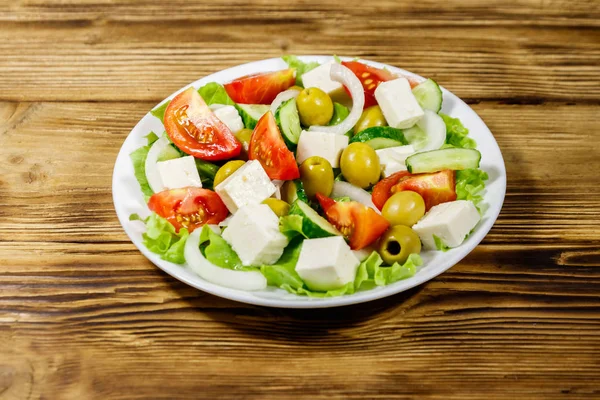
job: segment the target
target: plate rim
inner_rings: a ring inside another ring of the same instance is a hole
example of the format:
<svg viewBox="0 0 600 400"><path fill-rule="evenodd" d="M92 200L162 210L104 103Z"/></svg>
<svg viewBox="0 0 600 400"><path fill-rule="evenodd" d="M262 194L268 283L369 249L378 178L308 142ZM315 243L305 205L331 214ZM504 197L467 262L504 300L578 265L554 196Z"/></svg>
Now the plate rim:
<svg viewBox="0 0 600 400"><path fill-rule="evenodd" d="M503 155L493 134L482 119L472 108L456 95L441 86L444 96L452 96L452 100L471 111L475 119L486 128L494 147L498 150L499 162L491 165L499 168L498 175L501 197L487 220L474 234L476 239L466 247L457 247L462 251L453 253L440 269L420 269L413 277L384 286L349 295L324 298L311 298L304 296L296 296L294 300L272 298L255 296L250 292L233 289L211 283L198 276L184 273L185 266L167 262L148 250L141 242L141 238L133 237L134 232L128 227L129 215L122 215L119 209L119 203L116 187L121 174L117 169L125 158L130 163L129 154L125 154L126 143L141 127L148 118L156 118L149 112L189 87L196 87L206 82L224 80L211 78L217 75L230 75L239 70L251 69L264 65L284 61L278 57L240 64L208 75L188 84L174 92L149 110L138 122L127 135L121 146L114 164L111 188L114 208L120 224L134 246L154 265L177 280L204 292L231 300L253 305L281 308L323 308L338 307L367 302L395 295L420 285L442 274L457 264L474 250L491 230L499 215L504 203L506 192L506 169ZM426 79L416 74L394 66L369 60L359 59L357 60L375 67L389 69L422 80ZM333 56L317 55L296 56L303 61L315 61L324 62L333 60ZM344 61L356 60L350 57L338 57ZM488 199L487 203L492 206Z"/></svg>

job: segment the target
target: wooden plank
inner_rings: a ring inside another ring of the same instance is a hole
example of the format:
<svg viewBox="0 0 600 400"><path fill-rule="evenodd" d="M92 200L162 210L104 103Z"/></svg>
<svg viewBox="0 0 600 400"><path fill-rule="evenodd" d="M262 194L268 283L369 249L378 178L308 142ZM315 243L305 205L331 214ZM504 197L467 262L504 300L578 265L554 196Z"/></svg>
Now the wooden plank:
<svg viewBox="0 0 600 400"><path fill-rule="evenodd" d="M268 8L248 10L242 5L235 5L235 15L223 14L223 8L190 7L184 21L158 20L155 15L178 15L157 7L97 5L97 9L75 5L55 8L43 5L46 12L40 14L35 7L16 6L0 15L0 53L0 100L13 101L146 101L157 102L189 82L231 66L284 54L336 54L362 57L395 65L435 79L461 97L471 101L482 99L506 99L523 102L538 102L548 99L598 103L600 99L600 30L592 26L582 29L585 24L597 24L597 1L589 4L589 18L585 18L582 9L557 1L541 9L555 25L546 26L536 18L534 27L525 27L527 8L513 8L512 14L498 2L484 18L474 18L455 2L438 12L424 14L421 8L410 9L394 8L395 1L374 9L360 7L353 11L338 14L328 9L297 13L297 9L276 11ZM58 22L44 23L39 18L44 18ZM335 18L323 16L330 12Z"/></svg>

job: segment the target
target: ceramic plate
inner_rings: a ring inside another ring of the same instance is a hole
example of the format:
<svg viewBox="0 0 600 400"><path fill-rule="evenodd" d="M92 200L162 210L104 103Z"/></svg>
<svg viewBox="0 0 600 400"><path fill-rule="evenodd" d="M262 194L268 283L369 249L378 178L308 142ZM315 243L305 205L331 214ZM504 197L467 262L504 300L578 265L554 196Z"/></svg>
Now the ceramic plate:
<svg viewBox="0 0 600 400"><path fill-rule="evenodd" d="M488 207L476 229L462 245L446 252L428 251L421 253L424 263L413 277L382 287L345 296L329 298L311 298L294 295L280 289L269 287L265 290L257 292L247 292L227 288L205 281L185 266L174 264L163 260L157 255L146 249L142 242L143 224L138 221L129 221L129 217L133 212L145 217L149 212L135 176L129 154L146 143L144 136L153 131L160 134L165 130L160 120L148 113L139 122L130 133L122 145L115 164L112 187L114 204L119 220L130 239L145 257L168 274L189 285L212 294L233 300L257 305L292 308L319 308L340 306L365 302L389 296L409 289L427 281L446 271L470 253L483 239L496 221L504 200L506 185L506 172L501 152L491 132L480 118L466 103L450 92L442 88L443 94L443 103L442 112L459 118L475 140L482 155L481 168L489 173L484 200ZM198 80L171 95L169 99L190 86L198 88L210 82L224 83L248 74L284 69L288 66L282 59L274 58L241 65L221 71ZM365 60L360 60L370 65L422 79L417 75L392 66ZM312 61L327 62L333 58L326 56L302 56L302 61Z"/></svg>

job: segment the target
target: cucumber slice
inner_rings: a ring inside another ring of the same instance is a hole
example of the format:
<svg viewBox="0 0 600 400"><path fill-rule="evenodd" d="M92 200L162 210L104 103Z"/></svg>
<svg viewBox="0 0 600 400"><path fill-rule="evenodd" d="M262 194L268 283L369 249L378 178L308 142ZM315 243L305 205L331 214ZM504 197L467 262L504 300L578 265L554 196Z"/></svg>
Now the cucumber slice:
<svg viewBox="0 0 600 400"><path fill-rule="evenodd" d="M282 135L286 141L293 145L297 145L302 130L301 126L295 98L291 98L283 103L276 111L275 119L281 130Z"/></svg>
<svg viewBox="0 0 600 400"><path fill-rule="evenodd" d="M375 127L371 127L364 130L355 135L350 141L350 143L358 142L362 142L367 144L376 150L384 148L400 146L409 144L405 136L403 130L387 126L377 126Z"/></svg>
<svg viewBox="0 0 600 400"><path fill-rule="evenodd" d="M238 110L242 119L245 128L250 129L254 129L258 121L266 112L270 110L270 105L255 104L237 104L236 107Z"/></svg>
<svg viewBox="0 0 600 400"><path fill-rule="evenodd" d="M443 98L442 92L439 86L433 79L428 79L417 86L411 91L417 100L421 108L433 111L437 113L441 110Z"/></svg>
<svg viewBox="0 0 600 400"><path fill-rule="evenodd" d="M404 130L404 135L410 144L414 147L416 151L426 151L439 149L441 147L445 144L446 136L446 126L443 119L436 113L430 110L424 110L424 115L418 123L413 127Z"/></svg>
<svg viewBox="0 0 600 400"><path fill-rule="evenodd" d="M322 217L304 201L297 199L292 205L289 214L294 215L298 215L302 217L302 232L309 238L319 238L340 235L342 234L324 218Z"/></svg>
<svg viewBox="0 0 600 400"><path fill-rule="evenodd" d="M164 148L162 152L158 155L158 159L157 160L158 162L163 161L171 160L172 159L179 158L182 156L180 152L175 148L173 144L170 144L170 145Z"/></svg>
<svg viewBox="0 0 600 400"><path fill-rule="evenodd" d="M408 157L405 161L407 168L410 173L427 173L440 171L449 169L454 170L474 169L479 167L481 156L480 152L475 149L453 148L445 148L447 149L434 150L418 153Z"/></svg>

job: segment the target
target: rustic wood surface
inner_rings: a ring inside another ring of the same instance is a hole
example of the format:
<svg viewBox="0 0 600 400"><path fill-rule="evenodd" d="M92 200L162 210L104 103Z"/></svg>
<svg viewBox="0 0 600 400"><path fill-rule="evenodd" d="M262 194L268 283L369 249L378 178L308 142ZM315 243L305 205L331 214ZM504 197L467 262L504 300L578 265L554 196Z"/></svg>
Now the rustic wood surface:
<svg viewBox="0 0 600 400"><path fill-rule="evenodd" d="M0 399L265 399L288 398L329 399L600 399L600 10L600 1L535 0L307 1L276 2L243 0L225 2L101 0L2 0L0 7ZM503 211L489 235L467 258L440 277L400 295L366 304L328 310L285 310L248 306L204 294L169 277L147 261L129 241L116 219L111 198L111 171L120 146L135 123L162 98L191 81L229 66L284 54L345 54L393 64L433 78L470 103L492 130L506 159L508 189Z"/></svg>

